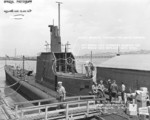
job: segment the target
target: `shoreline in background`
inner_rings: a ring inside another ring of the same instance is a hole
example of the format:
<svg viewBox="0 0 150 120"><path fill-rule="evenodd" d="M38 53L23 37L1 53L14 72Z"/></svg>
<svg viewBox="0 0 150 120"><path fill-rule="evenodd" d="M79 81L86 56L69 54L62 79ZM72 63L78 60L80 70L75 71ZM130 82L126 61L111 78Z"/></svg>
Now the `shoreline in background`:
<svg viewBox="0 0 150 120"><path fill-rule="evenodd" d="M22 58L14 58L10 57L9 59L4 57L0 57L0 60L4 61L5 60L11 60L18 61L22 61ZM112 56L114 55L110 56L92 56L92 58L107 58L111 58L115 56L116 55ZM91 58L90 56L76 56L74 57L78 59L79 58L83 59L82 58L84 59L85 58L89 59L87 58ZM36 61L38 59L34 58L25 58L25 60L32 61Z"/></svg>
<svg viewBox="0 0 150 120"><path fill-rule="evenodd" d="M133 51L123 52L119 51L118 53L114 52L109 52L95 53L92 54L92 58L110 58L115 57L117 54L122 55L134 54L132 55L137 54L150 54L150 50L141 50L137 51ZM0 57L0 60L13 60L22 61L22 56L13 57L11 56L7 56L7 55L3 57ZM85 54L83 55L74 55L75 58L91 58L91 54ZM34 61L38 60L37 59L37 56L25 56L25 60Z"/></svg>

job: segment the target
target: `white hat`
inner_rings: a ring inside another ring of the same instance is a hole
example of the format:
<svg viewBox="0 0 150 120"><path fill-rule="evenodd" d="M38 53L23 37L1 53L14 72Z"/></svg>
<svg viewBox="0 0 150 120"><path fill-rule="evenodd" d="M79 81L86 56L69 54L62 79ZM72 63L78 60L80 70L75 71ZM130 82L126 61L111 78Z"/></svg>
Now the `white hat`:
<svg viewBox="0 0 150 120"><path fill-rule="evenodd" d="M86 61L86 64L89 64L89 61Z"/></svg>
<svg viewBox="0 0 150 120"><path fill-rule="evenodd" d="M111 82L110 78L109 80L108 78L108 82Z"/></svg>
<svg viewBox="0 0 150 120"><path fill-rule="evenodd" d="M58 84L62 84L61 80L60 82L59 80Z"/></svg>

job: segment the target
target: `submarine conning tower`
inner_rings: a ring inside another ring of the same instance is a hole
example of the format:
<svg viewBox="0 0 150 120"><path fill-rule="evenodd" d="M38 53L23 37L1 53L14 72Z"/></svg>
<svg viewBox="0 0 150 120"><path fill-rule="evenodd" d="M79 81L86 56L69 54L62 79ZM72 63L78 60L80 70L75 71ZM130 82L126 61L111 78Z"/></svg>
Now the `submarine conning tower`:
<svg viewBox="0 0 150 120"><path fill-rule="evenodd" d="M47 26L50 27L50 33L51 39L50 37L51 41L50 39L51 43L51 52L58 53L62 52L61 51L61 38L59 34L59 30L57 26L51 25Z"/></svg>
<svg viewBox="0 0 150 120"><path fill-rule="evenodd" d="M67 96L82 95L86 95L88 94L90 89L91 89L92 80L91 79L87 79L85 78L85 74L81 74L77 72L76 65L76 63L74 55L70 52L67 51L63 52L61 50L61 39L59 33L58 35L59 29L56 27L58 26L50 25L49 24L50 30L51 48L51 52L43 52L38 56L37 57L36 77L36 82L40 83L41 85L51 89L55 91L57 90L58 81L62 81L63 83L64 88L65 86Z"/></svg>

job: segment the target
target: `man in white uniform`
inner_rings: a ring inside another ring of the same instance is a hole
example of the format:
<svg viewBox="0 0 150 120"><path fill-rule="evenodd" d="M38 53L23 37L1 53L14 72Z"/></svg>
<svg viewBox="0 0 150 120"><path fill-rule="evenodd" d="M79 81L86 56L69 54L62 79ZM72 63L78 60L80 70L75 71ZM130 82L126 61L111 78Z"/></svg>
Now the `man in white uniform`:
<svg viewBox="0 0 150 120"><path fill-rule="evenodd" d="M59 102L63 102L65 100L66 94L65 88L62 86L62 82L60 82L62 81L58 82L58 89L57 90L58 94L58 98Z"/></svg>
<svg viewBox="0 0 150 120"><path fill-rule="evenodd" d="M122 101L124 102L125 90L126 89L124 83L122 81L121 89L121 93Z"/></svg>
<svg viewBox="0 0 150 120"><path fill-rule="evenodd" d="M86 73L86 77L89 77L89 61L86 61L85 65L84 63Z"/></svg>

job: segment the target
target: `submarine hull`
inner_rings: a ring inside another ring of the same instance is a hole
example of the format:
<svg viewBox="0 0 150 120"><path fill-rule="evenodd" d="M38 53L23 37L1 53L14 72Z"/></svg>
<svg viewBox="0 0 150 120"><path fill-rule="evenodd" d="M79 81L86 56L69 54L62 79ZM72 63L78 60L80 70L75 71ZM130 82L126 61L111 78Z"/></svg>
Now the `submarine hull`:
<svg viewBox="0 0 150 120"><path fill-rule="evenodd" d="M10 69L9 66L6 66L5 68L6 80L7 84L12 85L14 84L15 85L11 87L15 90L15 91L19 93L27 99L29 100L33 100L44 99L50 98L50 96L44 92L37 88L31 85L27 82L20 79L12 75L11 71L8 70ZM11 93L10 95L12 95ZM53 98L52 96L51 98Z"/></svg>

